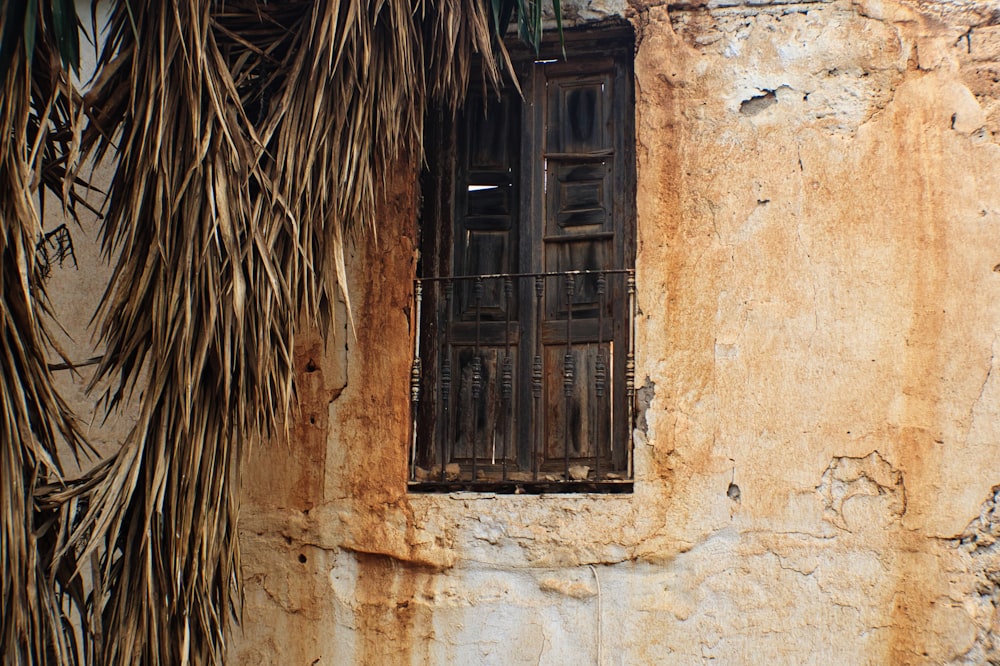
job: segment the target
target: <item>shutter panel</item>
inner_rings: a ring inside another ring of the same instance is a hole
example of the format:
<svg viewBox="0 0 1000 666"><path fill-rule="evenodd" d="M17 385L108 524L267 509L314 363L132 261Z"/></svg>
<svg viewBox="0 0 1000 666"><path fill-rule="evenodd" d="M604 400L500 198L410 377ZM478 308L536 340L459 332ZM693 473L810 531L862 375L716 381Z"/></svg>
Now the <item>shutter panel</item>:
<svg viewBox="0 0 1000 666"><path fill-rule="evenodd" d="M613 114L614 69L611 59L590 64L586 73L579 73L577 62L546 66L544 151L542 156L544 172L543 269L548 272L616 269L614 242L615 120ZM611 280L606 280L604 298L598 295L598 274L574 276L570 288L563 277L547 277L543 340L547 411L544 426L543 467L559 472L567 463L593 466L595 456L601 455L605 471L610 467L609 448L611 433L611 381L599 395L595 388L598 365L603 362L606 374L613 347L613 308L610 296ZM603 318L603 331L597 324ZM567 318L572 319L567 333Z"/></svg>
<svg viewBox="0 0 1000 666"><path fill-rule="evenodd" d="M470 94L459 128L455 186L454 276L494 275L518 271L518 259L521 98L515 92L506 89L501 96ZM455 280L455 307L450 324L451 360L457 392L450 428L449 460L469 464L474 454L483 473L494 474L489 466L502 460L510 428L508 459L516 458L516 426L511 421L519 391L512 387L509 406L504 403L502 380L507 337L510 338L511 367L516 367L519 337L516 292L508 303L502 278L487 278L480 281L481 295L477 308L475 280ZM510 331L505 324L508 318L513 322ZM476 373L476 349L478 353L478 379Z"/></svg>
<svg viewBox="0 0 1000 666"><path fill-rule="evenodd" d="M454 123L431 124L430 138L438 125L449 132L449 141L427 143L429 151L442 151L447 161L430 162L439 190L425 185L423 224L438 226L422 236L422 265L436 277L424 283L424 309L435 314L421 329L423 335L425 392L419 407L417 466L461 462L459 485L478 488L503 479L516 483L537 480L533 491L541 491L570 465L589 465L592 479L612 487L631 467L625 377L630 344L626 269L632 268L634 161L632 105L631 31L625 27L609 42L606 31L574 36L569 61L548 60L558 48L553 44L541 56L526 51L514 55L524 99L510 86L498 98L493 91L470 91L464 110Z"/></svg>
<svg viewBox="0 0 1000 666"><path fill-rule="evenodd" d="M467 102L463 135L459 137L456 185L455 275L477 275L516 272L518 265L517 257L520 99L508 91L499 98L472 95ZM507 317L501 280L489 280L484 283L481 316L488 320L502 320ZM458 318L467 321L475 317L471 282L463 280L457 293Z"/></svg>

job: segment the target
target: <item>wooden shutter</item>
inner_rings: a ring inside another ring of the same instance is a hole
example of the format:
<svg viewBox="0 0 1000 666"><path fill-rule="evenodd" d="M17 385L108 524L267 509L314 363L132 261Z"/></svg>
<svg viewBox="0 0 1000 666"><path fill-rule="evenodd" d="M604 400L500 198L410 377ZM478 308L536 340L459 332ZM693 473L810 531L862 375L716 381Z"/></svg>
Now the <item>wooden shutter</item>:
<svg viewBox="0 0 1000 666"><path fill-rule="evenodd" d="M518 253L521 101L516 92L507 89L500 97L471 94L459 125L455 186L454 276L494 275L518 272L520 264ZM517 296L501 277L479 280L456 280L454 289L455 301L450 325L451 359L457 391L457 403L450 429L451 461L469 462L474 454L485 467L504 457L516 458L516 390L503 391L504 363L516 367L520 336L517 321Z"/></svg>
<svg viewBox="0 0 1000 666"><path fill-rule="evenodd" d="M611 58L544 65L541 101L544 105L541 154L542 184L542 270L549 272L604 270L622 267L617 257L614 178L616 174L616 120L614 110L615 68ZM614 304L612 293L617 277L605 276L601 295L599 274L576 275L569 286L564 278L547 277L544 323L542 327L546 397L542 467L558 469L567 464L594 464L595 457L602 457L605 471L610 467L611 407L613 398Z"/></svg>

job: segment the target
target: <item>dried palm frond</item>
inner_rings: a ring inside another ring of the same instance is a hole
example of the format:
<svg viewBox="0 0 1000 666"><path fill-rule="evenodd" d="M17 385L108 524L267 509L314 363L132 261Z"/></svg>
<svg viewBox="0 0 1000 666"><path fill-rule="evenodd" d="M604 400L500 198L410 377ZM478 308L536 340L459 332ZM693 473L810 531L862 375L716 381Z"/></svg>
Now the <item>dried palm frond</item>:
<svg viewBox="0 0 1000 666"><path fill-rule="evenodd" d="M102 560L98 584L104 595L95 606L93 624L112 628L97 647L98 662L159 664L219 662L238 571L236 528L240 465L245 447L269 436L293 404L291 352L299 312L328 321L337 274L343 272L343 235L353 226L374 225L375 163L418 134L420 116L404 98L421 66L410 9L399 2L369 7L362 3L302 2L273 6L242 3L177 2L171 5L119 6L113 14L100 77L85 102L94 121L86 144L97 156L113 149L116 161L102 234L106 252L118 258L97 318L106 352L96 376L114 381L105 401L112 408L140 386L138 423L95 491L75 539Z"/></svg>
<svg viewBox="0 0 1000 666"><path fill-rule="evenodd" d="M71 206L76 196L72 186L61 179L71 148L74 97L60 62L60 45L72 58L73 40L67 41L63 5L4 2L0 4L0 246L0 501L3 513L0 529L0 555L7 568L0 580L0 658L6 664L75 663L86 652L76 633L86 605L82 581L76 572L72 553L57 563L52 555L65 542L74 507L71 503L59 508L41 506L36 498L44 485L63 488L63 469L59 456L60 442L75 456L86 449L71 413L54 388L46 353L53 348L45 323L48 308L35 251L42 229L39 211L43 184ZM71 32L76 35L75 12Z"/></svg>
<svg viewBox="0 0 1000 666"><path fill-rule="evenodd" d="M96 583L104 594L95 602L92 622L107 629L95 651L98 664L170 664L219 662L238 571L236 528L242 448L271 433L275 419L286 413L291 402L291 365L288 341L277 338L294 318L283 276L275 271L268 246L274 236L265 218L253 211L263 205L255 158L260 152L212 28L211 2L123 3L115 7L102 60L102 75L85 101L94 119L97 154L112 146L116 160L102 232L106 252L116 257L112 277L96 317L106 352L95 376L115 382L104 398L112 408L139 385L139 419L93 493L75 539L101 559Z"/></svg>
<svg viewBox="0 0 1000 666"><path fill-rule="evenodd" d="M426 67L429 77L427 92L431 99L444 104L454 113L460 105L469 86L475 54L487 56L483 70L483 84L500 88L500 72L495 59L490 56L498 52L494 48L503 49L503 42L494 38L499 34L497 25L506 25L513 2L506 3L506 16L502 17L497 13L501 8L494 2L492 14L481 0L429 0L427 7L427 14L423 24Z"/></svg>
<svg viewBox="0 0 1000 666"><path fill-rule="evenodd" d="M352 232L377 230L376 199L400 150L419 150L425 104L431 98L455 110L468 87L474 53L482 57L485 84L498 86L505 52L499 39L515 0L442 0L417 7L404 0L294 0L287 2L175 0L114 3L96 80L84 103L90 123L82 149L93 158L115 157L101 242L115 268L96 317L104 350L94 381L112 383L102 399L110 410L137 392L139 419L117 454L74 483L39 485L58 472L58 460L38 462L38 449L52 457L55 447L13 448L7 470L18 470L7 511L28 511L25 499L35 495L36 513L47 518L44 547L32 544L29 531L4 528L4 551L47 572L51 584L37 593L45 609L70 608L82 629L81 645L55 635L62 615L30 631L34 647L23 659L132 664L218 663L222 660L227 623L238 604L239 553L236 535L240 467L247 447L268 438L289 415L294 397L291 353L300 312L327 331L336 290L344 288L344 246ZM10 408L16 436L56 426L72 442L76 434L43 376L22 378L25 367L46 369L32 357L10 362L19 383L44 397L38 407ZM34 274L23 252L33 212L16 211L19 227L4 220L3 280ZM29 357L45 346L37 323L26 333L13 328L10 347ZM29 193L38 150L15 164L13 192ZM51 183L68 184L73 145L49 159ZM22 636L20 615L42 616L31 598L12 602L11 636ZM38 293L22 278L23 301L6 308L31 323ZM12 379L3 389L8 408L18 395ZM11 115L12 138L31 133ZM80 561L97 562L85 587ZM72 189L63 185L63 201L73 203ZM16 85L8 98L27 99ZM3 588L13 598L22 587Z"/></svg>

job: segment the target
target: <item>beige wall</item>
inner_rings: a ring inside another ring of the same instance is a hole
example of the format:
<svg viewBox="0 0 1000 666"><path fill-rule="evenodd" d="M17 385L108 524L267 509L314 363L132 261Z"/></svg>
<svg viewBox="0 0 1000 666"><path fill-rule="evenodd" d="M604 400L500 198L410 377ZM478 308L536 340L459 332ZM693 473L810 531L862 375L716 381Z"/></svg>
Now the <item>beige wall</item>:
<svg viewBox="0 0 1000 666"><path fill-rule="evenodd" d="M630 496L407 495L406 488L411 277L414 271L417 198L413 162L400 167L378 241L358 244L351 259L355 330L326 350L315 338L299 346L304 405L292 439L256 456L251 464L242 528L247 607L232 662L246 664L532 664L787 663L975 663L1000 656L1000 627L993 603L1000 602L1000 549L993 549L992 488L1000 482L1000 207L1000 25L987 3L838 1L783 4L694 3L684 10L636 3L626 11L639 36L636 64L638 159L638 379L654 392L636 441L636 492ZM739 502L726 496L730 480L742 489ZM979 545L960 541L977 532Z"/></svg>

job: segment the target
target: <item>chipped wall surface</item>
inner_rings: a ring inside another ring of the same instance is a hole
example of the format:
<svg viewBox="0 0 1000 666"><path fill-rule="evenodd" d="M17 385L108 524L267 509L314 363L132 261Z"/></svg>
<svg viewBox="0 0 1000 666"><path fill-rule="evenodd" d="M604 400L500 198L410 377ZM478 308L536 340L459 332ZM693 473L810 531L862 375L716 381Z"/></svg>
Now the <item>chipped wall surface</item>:
<svg viewBox="0 0 1000 666"><path fill-rule="evenodd" d="M996 508L1000 471L1000 131L1000 12L993 3L871 0L794 3L714 1L675 5L638 2L622 10L636 27L638 379L647 385L635 452L635 493L615 496L417 495L406 494L410 323L417 226L416 161L402 163L383 209L378 242L358 242L351 262L355 331L346 333L346 356L307 341L296 356L308 386L293 440L260 453L249 465L242 529L246 606L231 658L241 664L468 664L851 663L978 663L1000 659L1000 562Z"/></svg>

